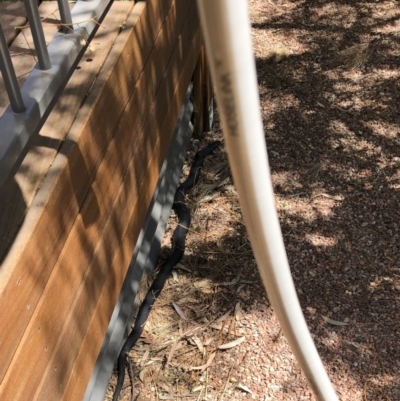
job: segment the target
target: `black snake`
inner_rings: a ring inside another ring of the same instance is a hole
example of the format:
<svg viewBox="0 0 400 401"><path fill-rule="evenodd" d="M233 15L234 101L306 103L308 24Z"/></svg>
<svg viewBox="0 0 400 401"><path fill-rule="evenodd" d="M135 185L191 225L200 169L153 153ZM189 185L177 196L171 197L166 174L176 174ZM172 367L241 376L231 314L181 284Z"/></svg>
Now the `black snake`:
<svg viewBox="0 0 400 401"><path fill-rule="evenodd" d="M174 197L173 208L178 218L178 224L173 234L172 249L170 255L162 264L139 309L133 329L121 349L117 362L117 383L113 398L113 401L117 401L122 388L125 374L125 363L127 355L139 338L142 333L146 320L155 301L161 292L166 281L172 272L173 267L180 261L184 254L186 237L191 221L190 211L185 204L185 197L188 191L194 187L199 179L200 169L203 166L205 158L209 155L219 146L220 142L216 141L211 143L201 150L197 152L188 177L177 189Z"/></svg>

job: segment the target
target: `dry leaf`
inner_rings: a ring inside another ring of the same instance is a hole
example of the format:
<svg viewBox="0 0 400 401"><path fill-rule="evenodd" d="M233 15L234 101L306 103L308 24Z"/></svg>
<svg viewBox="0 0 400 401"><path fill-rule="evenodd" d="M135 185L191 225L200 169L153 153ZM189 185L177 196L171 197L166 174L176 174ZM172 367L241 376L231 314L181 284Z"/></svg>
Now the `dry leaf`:
<svg viewBox="0 0 400 401"><path fill-rule="evenodd" d="M332 199L336 201L340 201L344 200L344 196L342 195L331 195L324 193L319 193L314 195L313 196L312 194L311 199L318 197L324 197L330 199Z"/></svg>
<svg viewBox="0 0 400 401"><path fill-rule="evenodd" d="M152 329L151 321L147 320L144 326L144 332L148 332L150 333ZM141 337L144 337L144 342L149 343L150 343L147 336L142 334Z"/></svg>
<svg viewBox="0 0 400 401"><path fill-rule="evenodd" d="M236 386L238 388L244 391L253 395L253 392L246 386L240 384Z"/></svg>
<svg viewBox="0 0 400 401"><path fill-rule="evenodd" d="M144 374L145 374L144 370L141 370L139 374L139 377L142 382L144 382Z"/></svg>
<svg viewBox="0 0 400 401"><path fill-rule="evenodd" d="M207 369L212 363L215 357L216 353L215 352L211 354L206 364L201 366L193 367L189 370L198 370L203 371Z"/></svg>
<svg viewBox="0 0 400 401"><path fill-rule="evenodd" d="M146 367L152 364L162 362L164 361L164 358L153 358L153 359L148 361L145 365Z"/></svg>
<svg viewBox="0 0 400 401"><path fill-rule="evenodd" d="M178 282L178 276L177 272L173 270L172 273L173 280L174 282Z"/></svg>
<svg viewBox="0 0 400 401"><path fill-rule="evenodd" d="M192 273L191 269L190 269L186 267L180 263L179 263L173 267L175 268L173 269L179 269L187 272Z"/></svg>
<svg viewBox="0 0 400 401"><path fill-rule="evenodd" d="M197 336L193 336L192 338L195 343L199 349L202 354L204 354L205 350L203 345L201 341Z"/></svg>
<svg viewBox="0 0 400 401"><path fill-rule="evenodd" d="M169 364L175 352L180 346L181 345L179 341L175 341L172 346L168 356L167 361L165 365L166 367Z"/></svg>
<svg viewBox="0 0 400 401"><path fill-rule="evenodd" d="M242 309L240 301L239 303L238 301L235 307L235 317L236 321L238 321L242 318L243 314L243 310Z"/></svg>
<svg viewBox="0 0 400 401"><path fill-rule="evenodd" d="M173 302L172 303L174 307L174 308L180 317L184 320L188 320L185 315L184 313L178 305Z"/></svg>
<svg viewBox="0 0 400 401"><path fill-rule="evenodd" d="M345 326L349 324L350 323L339 321L338 321L328 318L330 317L322 316L323 319L328 323L333 324L331 325L341 326Z"/></svg>
<svg viewBox="0 0 400 401"><path fill-rule="evenodd" d="M215 321L215 323L221 323L229 316L231 311L226 312L223 316L222 316Z"/></svg>
<svg viewBox="0 0 400 401"><path fill-rule="evenodd" d="M245 340L245 338L244 336L228 343L222 345L217 348L220 349L224 349L222 350L229 349L235 347L240 344Z"/></svg>
<svg viewBox="0 0 400 401"><path fill-rule="evenodd" d="M192 389L192 392L196 392L200 391L205 387L202 385L198 386L197 386Z"/></svg>
<svg viewBox="0 0 400 401"><path fill-rule="evenodd" d="M229 282L226 282L216 283L217 286L228 286L233 285L239 282L240 278L241 277L238 277Z"/></svg>
<svg viewBox="0 0 400 401"><path fill-rule="evenodd" d="M147 349L143 355L140 362L140 365L143 365L146 361L148 358L150 353L150 349Z"/></svg>

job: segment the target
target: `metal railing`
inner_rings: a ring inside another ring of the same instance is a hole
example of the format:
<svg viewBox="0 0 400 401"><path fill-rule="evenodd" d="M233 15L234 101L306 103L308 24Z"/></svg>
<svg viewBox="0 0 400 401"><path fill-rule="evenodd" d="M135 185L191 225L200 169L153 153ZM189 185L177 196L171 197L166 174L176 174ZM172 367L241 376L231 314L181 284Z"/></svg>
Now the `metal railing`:
<svg viewBox="0 0 400 401"><path fill-rule="evenodd" d="M71 12L68 0L57 0L60 16L60 29L47 46L40 17L37 0L24 0L24 4L38 62L20 89L3 29L0 25L0 71L2 75L10 104L0 119L0 185L5 181L23 152L30 137L38 132L45 121L45 117L64 87L85 50L99 23L104 17L112 0L77 0Z"/></svg>

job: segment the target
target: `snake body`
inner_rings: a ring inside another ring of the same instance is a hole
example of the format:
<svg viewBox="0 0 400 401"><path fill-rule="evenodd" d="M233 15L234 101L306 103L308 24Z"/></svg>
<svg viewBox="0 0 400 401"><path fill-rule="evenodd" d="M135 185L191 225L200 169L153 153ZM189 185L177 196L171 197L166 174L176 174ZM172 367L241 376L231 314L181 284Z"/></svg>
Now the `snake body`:
<svg viewBox="0 0 400 401"><path fill-rule="evenodd" d="M211 143L201 150L197 152L188 177L176 190L172 207L176 214L178 219L178 224L173 234L172 249L168 258L163 262L138 311L134 327L122 347L117 362L117 383L113 398L113 401L117 401L122 388L125 374L125 362L128 354L143 332L144 325L147 319L151 309L162 290L166 281L171 274L174 266L179 263L184 254L186 237L191 221L190 211L185 203L185 197L188 191L196 185L200 175L200 170L204 163L205 158L209 155L219 146L220 142L216 141Z"/></svg>

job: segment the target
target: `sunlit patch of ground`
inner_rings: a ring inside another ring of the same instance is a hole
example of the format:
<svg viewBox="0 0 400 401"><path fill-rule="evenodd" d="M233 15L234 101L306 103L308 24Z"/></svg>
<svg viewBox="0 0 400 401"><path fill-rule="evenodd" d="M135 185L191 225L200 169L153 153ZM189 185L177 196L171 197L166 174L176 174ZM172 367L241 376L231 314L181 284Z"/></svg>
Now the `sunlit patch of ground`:
<svg viewBox="0 0 400 401"><path fill-rule="evenodd" d="M400 213L400 83L400 6L394 1L322 1L250 0L252 31L265 131L277 208L294 281L310 331L341 401L400 401L400 240L399 235ZM257 271L243 223L235 190L229 172L223 147L206 161L199 185L187 196L193 219L185 256L154 307L142 337L131 353L132 371L139 400L316 400L289 348L266 296ZM188 160L189 165L196 151L210 141L223 138L217 122L215 129L193 144ZM122 399L131 400L130 382L127 377ZM173 216L163 244L169 246L174 220ZM348 323L344 325L332 324L327 320ZM112 396L113 380L106 399Z"/></svg>

